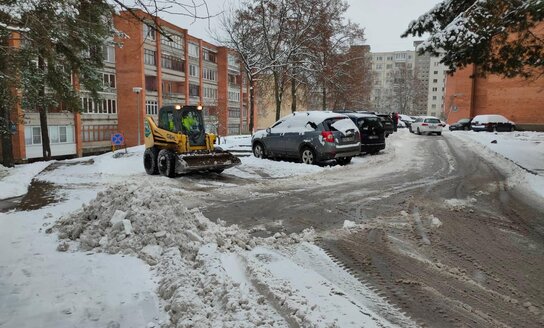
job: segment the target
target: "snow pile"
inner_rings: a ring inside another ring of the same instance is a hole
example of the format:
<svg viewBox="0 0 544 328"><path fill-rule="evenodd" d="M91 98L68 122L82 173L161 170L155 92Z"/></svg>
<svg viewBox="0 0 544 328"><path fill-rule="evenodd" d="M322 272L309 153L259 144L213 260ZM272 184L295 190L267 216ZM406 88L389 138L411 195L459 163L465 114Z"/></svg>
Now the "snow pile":
<svg viewBox="0 0 544 328"><path fill-rule="evenodd" d="M48 162L35 162L37 163L18 165L13 168L6 168L0 165L0 200L3 199L17 197L26 194L29 186L33 178L51 164Z"/></svg>
<svg viewBox="0 0 544 328"><path fill-rule="evenodd" d="M68 239L79 243L69 242L85 251L91 250L136 255L155 268L160 277L159 294L165 302L165 310L170 314L172 323L178 327L207 327L214 326L251 327L263 325L274 327L286 326L285 321L258 292L240 287L240 283L230 279L221 263L221 256L225 253L243 253L259 245L280 246L312 240L314 236L313 230L308 230L298 235L288 235L280 233L268 238L255 238L236 226L225 226L224 222L213 223L202 215L197 209L189 210L180 202L184 195L181 190L155 187L145 184L136 185L120 184L98 194L97 198L77 212L58 221L54 229L58 230L60 239Z"/></svg>
<svg viewBox="0 0 544 328"><path fill-rule="evenodd" d="M466 199L448 199L444 201L444 202L449 209L453 211L459 211L463 210L467 207L471 207L470 206L478 201L474 198L468 198Z"/></svg>

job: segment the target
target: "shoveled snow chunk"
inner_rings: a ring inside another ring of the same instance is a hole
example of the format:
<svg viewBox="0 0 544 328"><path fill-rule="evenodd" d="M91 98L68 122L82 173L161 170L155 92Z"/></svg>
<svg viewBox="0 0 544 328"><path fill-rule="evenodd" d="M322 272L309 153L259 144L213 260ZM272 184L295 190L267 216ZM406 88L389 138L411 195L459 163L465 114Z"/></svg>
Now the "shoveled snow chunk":
<svg viewBox="0 0 544 328"><path fill-rule="evenodd" d="M356 227L358 225L354 222L349 220L345 220L343 224L343 228L346 229L351 229Z"/></svg>
<svg viewBox="0 0 544 328"><path fill-rule="evenodd" d="M127 214L126 212L120 210L116 210L110 220L111 225L114 226L118 223L123 221L126 218Z"/></svg>
<svg viewBox="0 0 544 328"><path fill-rule="evenodd" d="M127 236L128 235L132 234L132 225L129 219L123 219L122 222L124 228L124 232Z"/></svg>
<svg viewBox="0 0 544 328"><path fill-rule="evenodd" d="M197 234L191 230L186 230L185 232L187 236L188 237L193 241L199 242L203 242L203 239Z"/></svg>
<svg viewBox="0 0 544 328"><path fill-rule="evenodd" d="M434 228L438 228L442 226L442 224L441 220L440 220L434 216L431 215L431 226Z"/></svg>
<svg viewBox="0 0 544 328"><path fill-rule="evenodd" d="M146 245L140 252L142 257L148 264L153 265L157 264L159 259L162 254L162 247L158 245Z"/></svg>
<svg viewBox="0 0 544 328"><path fill-rule="evenodd" d="M108 236L103 236L99 241L99 245L102 247L106 247L108 243Z"/></svg>

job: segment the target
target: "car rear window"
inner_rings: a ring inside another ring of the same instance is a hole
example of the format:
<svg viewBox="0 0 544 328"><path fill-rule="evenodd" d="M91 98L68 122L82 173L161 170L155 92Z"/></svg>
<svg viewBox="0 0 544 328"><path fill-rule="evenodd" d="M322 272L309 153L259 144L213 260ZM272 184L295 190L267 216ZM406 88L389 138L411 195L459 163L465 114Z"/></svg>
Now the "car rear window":
<svg viewBox="0 0 544 328"><path fill-rule="evenodd" d="M357 126L353 123L349 117L333 117L335 118L330 118L323 121L323 127L324 125L326 131L339 131L343 133L344 135L349 130L356 130Z"/></svg>
<svg viewBox="0 0 544 328"><path fill-rule="evenodd" d="M426 121L424 122L429 123L433 123L438 124L442 122L439 119L429 118L424 120Z"/></svg>
<svg viewBox="0 0 544 328"><path fill-rule="evenodd" d="M358 123L361 128L369 127L374 128L378 127L381 128L383 127L381 123L381 122L380 118L376 117L364 117L366 118L361 118Z"/></svg>

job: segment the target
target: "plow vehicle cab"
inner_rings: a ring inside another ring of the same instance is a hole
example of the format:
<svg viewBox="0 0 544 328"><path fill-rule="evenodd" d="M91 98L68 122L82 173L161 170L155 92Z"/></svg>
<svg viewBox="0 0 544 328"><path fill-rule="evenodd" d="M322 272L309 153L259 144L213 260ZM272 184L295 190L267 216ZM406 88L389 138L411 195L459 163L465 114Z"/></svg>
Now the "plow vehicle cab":
<svg viewBox="0 0 544 328"><path fill-rule="evenodd" d="M146 117L144 123L145 148L144 157L144 166L147 173L151 175L159 174L170 177L180 174L197 171L203 171L220 173L225 169L240 164L240 159L228 152L214 148L216 136L205 131L201 106L190 106L170 105L162 107L159 111L159 122L158 126L150 115Z"/></svg>

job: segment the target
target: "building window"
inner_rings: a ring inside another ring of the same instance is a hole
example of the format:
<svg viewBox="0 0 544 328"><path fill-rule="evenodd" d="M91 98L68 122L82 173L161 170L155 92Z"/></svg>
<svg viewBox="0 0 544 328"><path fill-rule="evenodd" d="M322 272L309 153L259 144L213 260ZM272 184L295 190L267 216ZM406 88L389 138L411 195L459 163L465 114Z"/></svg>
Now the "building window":
<svg viewBox="0 0 544 328"><path fill-rule="evenodd" d="M392 61L393 59L393 57L391 56L389 56L385 59L388 61Z"/></svg>
<svg viewBox="0 0 544 328"><path fill-rule="evenodd" d="M188 45L189 53L188 51L189 56L195 58L199 58L199 49L198 45L191 43L189 43Z"/></svg>
<svg viewBox="0 0 544 328"><path fill-rule="evenodd" d="M434 71L433 74L436 75L438 74L438 71Z"/></svg>
<svg viewBox="0 0 544 328"><path fill-rule="evenodd" d="M436 104L432 104L431 107L432 109L436 109Z"/></svg>
<svg viewBox="0 0 544 328"><path fill-rule="evenodd" d="M204 98L213 99L217 99L217 89L212 88L204 87Z"/></svg>
<svg viewBox="0 0 544 328"><path fill-rule="evenodd" d="M193 77L199 77L198 71L198 67L196 65L190 64L189 67L189 75Z"/></svg>
<svg viewBox="0 0 544 328"><path fill-rule="evenodd" d="M102 49L103 53L103 60L110 63L115 63L115 48L112 46L108 45L104 45Z"/></svg>
<svg viewBox="0 0 544 328"><path fill-rule="evenodd" d="M438 98L435 96L433 96L432 99L435 100Z"/></svg>
<svg viewBox="0 0 544 328"><path fill-rule="evenodd" d="M383 57L381 56L377 56L376 59L376 61L382 61L383 59Z"/></svg>
<svg viewBox="0 0 544 328"><path fill-rule="evenodd" d="M151 91L156 92L158 88L157 85L157 77L155 76L147 76L146 74L145 79L145 85L146 91Z"/></svg>
<svg viewBox="0 0 544 328"><path fill-rule="evenodd" d="M144 49L144 62L147 66L148 65L156 66L156 51L155 51L148 49Z"/></svg>
<svg viewBox="0 0 544 328"><path fill-rule="evenodd" d="M162 53L161 58L161 66L164 68L173 70L181 72L184 72L184 61L180 58L176 57L172 55Z"/></svg>
<svg viewBox="0 0 544 328"><path fill-rule="evenodd" d="M146 114L149 115L157 115L158 113L158 102L153 100L147 100L146 103Z"/></svg>
<svg viewBox="0 0 544 328"><path fill-rule="evenodd" d="M392 64L386 64L386 69L392 69Z"/></svg>
<svg viewBox="0 0 544 328"><path fill-rule="evenodd" d="M156 40L156 32L154 28L144 23L143 30L143 35L144 39Z"/></svg>
<svg viewBox="0 0 544 328"><path fill-rule="evenodd" d="M95 101L91 98L85 97L81 97L82 105L82 112L92 114L116 114L117 112L116 99L103 99Z"/></svg>
<svg viewBox="0 0 544 328"><path fill-rule="evenodd" d="M115 74L111 74L105 73L103 75L103 86L107 88L116 88L116 85Z"/></svg>
<svg viewBox="0 0 544 328"><path fill-rule="evenodd" d="M210 50L204 49L203 52L203 58L204 60L210 62L215 63L217 62L216 58L216 54Z"/></svg>
<svg viewBox="0 0 544 328"><path fill-rule="evenodd" d="M228 124L228 134L231 135L235 135L240 133L240 128L239 124Z"/></svg>
<svg viewBox="0 0 544 328"><path fill-rule="evenodd" d="M433 79L433 83L437 83L439 81L437 79Z"/></svg>
<svg viewBox="0 0 544 328"><path fill-rule="evenodd" d="M113 134L117 132L117 125L84 125L82 128L82 138L83 142L91 142L110 141Z"/></svg>
<svg viewBox="0 0 544 328"><path fill-rule="evenodd" d="M228 117L231 118L240 118L240 110L238 109L229 108L228 111Z"/></svg>
<svg viewBox="0 0 544 328"><path fill-rule="evenodd" d="M395 60L405 60L407 56L407 54L405 53L396 53L395 56Z"/></svg>
<svg viewBox="0 0 544 328"><path fill-rule="evenodd" d="M199 85L190 84L189 87L189 96L192 97L199 97L200 95L200 89Z"/></svg>
<svg viewBox="0 0 544 328"><path fill-rule="evenodd" d="M435 88L434 86L432 89L433 92L436 92L437 90L436 86Z"/></svg>
<svg viewBox="0 0 544 328"><path fill-rule="evenodd" d="M73 126L49 126L48 128L50 143L52 144L73 143L74 141ZM25 137L25 145L42 145L41 131L41 127L37 126L26 126L25 129L25 134L29 137Z"/></svg>
<svg viewBox="0 0 544 328"><path fill-rule="evenodd" d="M236 91L229 91L228 94L228 100L230 101L239 102L240 100L240 92Z"/></svg>
<svg viewBox="0 0 544 328"><path fill-rule="evenodd" d="M41 144L41 128L39 127L32 127L32 144Z"/></svg>
<svg viewBox="0 0 544 328"><path fill-rule="evenodd" d="M383 67L383 65L381 64L376 64L376 68L377 70L381 70Z"/></svg>
<svg viewBox="0 0 544 328"><path fill-rule="evenodd" d="M203 79L209 80L212 81L216 81L217 79L217 71L212 69L204 68L203 69Z"/></svg>
<svg viewBox="0 0 544 328"><path fill-rule="evenodd" d="M176 49L182 49L183 42L183 38L181 36L177 35L169 35L167 36L161 35L161 44Z"/></svg>
<svg viewBox="0 0 544 328"><path fill-rule="evenodd" d="M231 66L235 67L239 66L237 64L237 59L234 55L230 54L228 56L228 65Z"/></svg>

